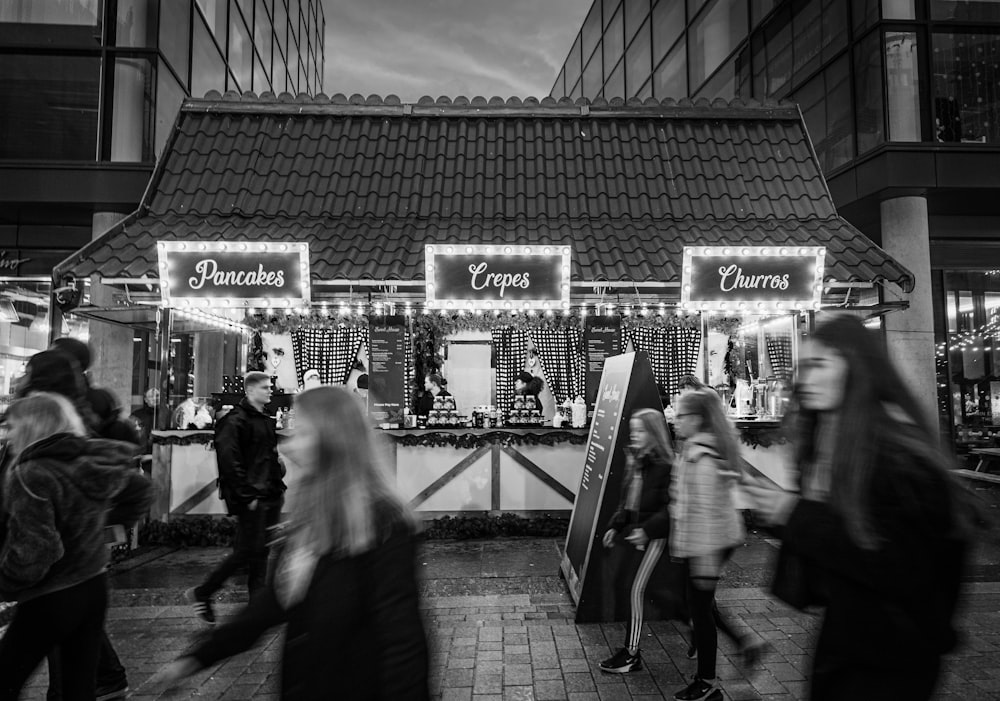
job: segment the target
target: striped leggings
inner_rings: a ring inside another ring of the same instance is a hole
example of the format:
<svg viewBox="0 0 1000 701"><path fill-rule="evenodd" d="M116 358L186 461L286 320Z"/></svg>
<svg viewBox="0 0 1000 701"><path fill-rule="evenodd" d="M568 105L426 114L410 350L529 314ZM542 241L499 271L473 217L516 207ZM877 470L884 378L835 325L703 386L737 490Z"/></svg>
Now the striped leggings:
<svg viewBox="0 0 1000 701"><path fill-rule="evenodd" d="M626 647L630 650L638 650L640 641L644 603L646 588L652 573L664 552L666 547L666 539L653 539L648 543L632 584L630 599L630 620Z"/></svg>

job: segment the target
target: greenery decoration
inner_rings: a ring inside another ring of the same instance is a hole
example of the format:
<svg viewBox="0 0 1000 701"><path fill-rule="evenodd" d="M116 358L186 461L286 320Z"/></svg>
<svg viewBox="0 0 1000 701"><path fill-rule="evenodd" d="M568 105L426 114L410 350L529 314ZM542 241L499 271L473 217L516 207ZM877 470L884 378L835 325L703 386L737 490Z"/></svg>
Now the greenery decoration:
<svg viewBox="0 0 1000 701"><path fill-rule="evenodd" d="M768 448L774 445L783 445L789 442L786 434L780 424L757 427L744 425L740 426L739 432L739 436L742 443L754 449L758 447L764 448Z"/></svg>
<svg viewBox="0 0 1000 701"><path fill-rule="evenodd" d="M236 519L232 517L188 516L173 519L167 522L152 520L139 526L139 545L194 546L198 547L219 546L231 546L236 534Z"/></svg>
<svg viewBox="0 0 1000 701"><path fill-rule="evenodd" d="M162 435L152 434L151 439L153 444L158 445L184 446L197 444L204 445L212 444L214 441L214 431L210 429L202 431L194 432L186 432L182 435Z"/></svg>
<svg viewBox="0 0 1000 701"><path fill-rule="evenodd" d="M391 437L397 444L409 447L452 447L458 449L473 449L488 445L499 444L505 446L528 445L538 445L553 446L567 443L580 446L588 441L588 433L584 430L573 431L563 430L547 430L540 432L517 433L506 431L493 431L481 433L424 432L413 434L407 433L395 434Z"/></svg>

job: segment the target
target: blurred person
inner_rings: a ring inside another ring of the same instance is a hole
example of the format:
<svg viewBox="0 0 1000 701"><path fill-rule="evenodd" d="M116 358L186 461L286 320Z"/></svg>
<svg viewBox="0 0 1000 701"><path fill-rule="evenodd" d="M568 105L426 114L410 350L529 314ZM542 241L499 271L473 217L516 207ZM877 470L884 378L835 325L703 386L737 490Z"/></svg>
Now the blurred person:
<svg viewBox="0 0 1000 701"><path fill-rule="evenodd" d="M678 387L681 394L692 391L696 391L706 389L707 385L699 379L696 375L690 374L681 377L679 381Z"/></svg>
<svg viewBox="0 0 1000 701"><path fill-rule="evenodd" d="M782 543L776 568L775 593L797 606L822 605L826 607L813 661L810 698L816 700L895 698L916 701L931 698L939 674L941 655L955 647L957 637L952 625L972 526L963 491L946 471L950 463L935 443L936 430L919 411L920 404L891 362L882 341L856 318L843 315L820 324L801 349L794 397L797 408L789 418L794 440L800 490L797 495L756 485L746 487L761 514L775 526Z"/></svg>
<svg viewBox="0 0 1000 701"><path fill-rule="evenodd" d="M305 390L317 388L323 385L320 373L317 369L307 369L303 375L303 389Z"/></svg>
<svg viewBox="0 0 1000 701"><path fill-rule="evenodd" d="M361 399L367 401L369 386L369 376L366 374L360 374L356 381L356 387L354 391Z"/></svg>
<svg viewBox="0 0 1000 701"><path fill-rule="evenodd" d="M143 454L148 456L152 451L152 432L155 428L155 417L160 399L160 391L156 388L150 388L144 393L142 406L134 411L130 416L131 420L139 435L140 445Z"/></svg>
<svg viewBox="0 0 1000 701"><path fill-rule="evenodd" d="M67 397L41 391L15 401L6 414L12 460L3 477L3 508L8 529L0 555L0 599L19 602L9 628L0 643L0 701L16 701L24 684L45 656L59 646L56 670L61 681L61 698L67 701L95 699L107 598L107 568L109 557L104 531L111 513L124 524L133 523L146 511L153 496L150 484L139 472L127 468L135 449L127 443L87 438L88 430Z"/></svg>
<svg viewBox="0 0 1000 701"><path fill-rule="evenodd" d="M680 394L674 426L684 443L673 469L671 489L671 517L670 554L686 561L688 572L688 595L697 659L697 672L689 686L673 695L679 701L721 701L723 695L716 676L717 632L715 617L715 591L723 568L734 548L744 541L745 531L733 497L733 490L739 479L739 450L735 432L724 412L719 396L710 389L700 389Z"/></svg>
<svg viewBox="0 0 1000 701"><path fill-rule="evenodd" d="M630 590L629 605L629 623L625 644L610 658L599 663L599 667L604 672L620 674L642 669L640 640L646 591L650 578L665 552L670 529L669 492L673 454L662 414L654 409L642 409L633 414L629 422L630 438L619 506L611 518L602 540L604 548L626 547L642 553ZM668 606L676 608L682 601L681 592L655 592L668 601Z"/></svg>
<svg viewBox="0 0 1000 701"><path fill-rule="evenodd" d="M283 456L303 473L302 488L296 491L292 517L274 575L267 588L233 619L214 629L206 639L155 675L152 683L170 685L218 661L249 649L268 628L287 622L282 660L281 699L294 700L425 701L428 697L428 649L418 607L416 561L418 521L392 486L386 466L377 451L375 435L351 391L343 387L325 387L304 391L295 400L297 419L295 433L280 446Z"/></svg>
<svg viewBox="0 0 1000 701"><path fill-rule="evenodd" d="M267 569L269 532L278 525L283 499L285 469L278 455L278 445L275 421L263 412L271 397L271 378L264 372L253 371L246 374L244 380L245 397L215 427L215 446L218 465L220 494L226 504L228 513L237 518L237 533L232 553L210 573L203 583L186 591L185 596L194 606L196 614L207 623L215 623L213 596L229 578L245 567L248 571L247 586L251 599L264 588Z"/></svg>

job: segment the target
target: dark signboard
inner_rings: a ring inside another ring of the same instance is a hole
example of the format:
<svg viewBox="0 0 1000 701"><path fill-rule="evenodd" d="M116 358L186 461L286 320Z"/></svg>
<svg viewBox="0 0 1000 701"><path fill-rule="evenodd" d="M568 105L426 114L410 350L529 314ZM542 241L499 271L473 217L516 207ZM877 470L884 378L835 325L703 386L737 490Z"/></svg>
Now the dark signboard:
<svg viewBox="0 0 1000 701"><path fill-rule="evenodd" d="M629 440L629 419L634 412L643 408L652 408L662 412L658 390L646 353L637 352L610 357L605 361L587 447L585 462L570 522L561 568L577 608L576 622L612 621L622 608L605 576L607 552L602 545L603 530L617 507L626 458L625 449Z"/></svg>
<svg viewBox="0 0 1000 701"><path fill-rule="evenodd" d="M180 307L246 307L261 306L296 307L309 304L310 297L308 244L301 243L228 242L159 242L158 247L161 294L165 306Z"/></svg>
<svg viewBox="0 0 1000 701"><path fill-rule="evenodd" d="M405 316L390 316L372 319L369 328L369 382L368 403L369 413L376 421L400 422L405 405L406 373L406 348L407 338Z"/></svg>
<svg viewBox="0 0 1000 701"><path fill-rule="evenodd" d="M590 316L585 319L585 333L584 331L586 393L585 397L588 407L594 405L604 368L604 362L608 358L622 353L621 317L617 316Z"/></svg>
<svg viewBox="0 0 1000 701"><path fill-rule="evenodd" d="M822 247L799 247L789 246L755 247L684 247L681 301L689 309L736 310L752 311L758 309L777 310L813 309L820 303L826 249Z"/></svg>
<svg viewBox="0 0 1000 701"><path fill-rule="evenodd" d="M428 306L450 308L504 309L569 308L570 250L568 246L498 246L466 245L447 246L434 245L426 247L426 293Z"/></svg>

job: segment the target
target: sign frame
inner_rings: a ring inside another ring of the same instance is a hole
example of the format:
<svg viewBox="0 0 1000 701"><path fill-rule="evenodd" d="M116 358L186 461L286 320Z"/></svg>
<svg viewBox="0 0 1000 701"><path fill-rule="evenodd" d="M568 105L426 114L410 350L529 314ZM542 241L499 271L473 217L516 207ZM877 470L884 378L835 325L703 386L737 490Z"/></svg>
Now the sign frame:
<svg viewBox="0 0 1000 701"><path fill-rule="evenodd" d="M684 246L683 253L681 295L681 308L691 311L717 311L750 313L784 311L784 312L814 310L820 310L824 283L826 248L822 246L775 245L757 246L731 245L727 246ZM810 286L811 294L807 297L780 298L777 294L771 299L740 299L737 294L727 299L692 299L692 278L698 259L709 259L713 258L725 259L742 258L767 258L776 259L785 258L796 262L813 260L813 278Z"/></svg>
<svg viewBox="0 0 1000 701"><path fill-rule="evenodd" d="M493 244L427 244L425 248L425 303L428 308L451 309L514 311L537 309L546 310L570 309L571 263L571 247L564 244L535 245ZM561 256L559 285L560 295L558 299L544 298L510 301L457 298L440 299L435 293L434 274L437 256L445 257L450 255L529 256Z"/></svg>
<svg viewBox="0 0 1000 701"><path fill-rule="evenodd" d="M261 242L239 241L161 241L157 243L158 267L162 306L173 308L239 308L270 307L293 308L311 305L310 255L308 242L295 241ZM297 254L301 286L300 291L289 296L258 297L220 296L176 296L171 293L169 257L171 253L198 253L220 253L255 254L264 257L276 253Z"/></svg>

